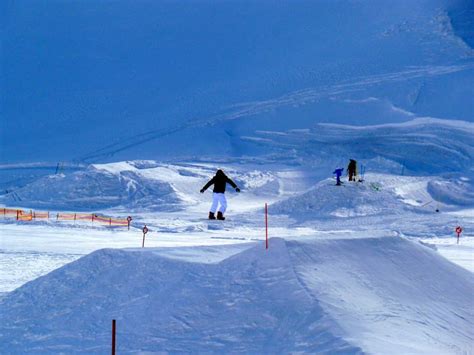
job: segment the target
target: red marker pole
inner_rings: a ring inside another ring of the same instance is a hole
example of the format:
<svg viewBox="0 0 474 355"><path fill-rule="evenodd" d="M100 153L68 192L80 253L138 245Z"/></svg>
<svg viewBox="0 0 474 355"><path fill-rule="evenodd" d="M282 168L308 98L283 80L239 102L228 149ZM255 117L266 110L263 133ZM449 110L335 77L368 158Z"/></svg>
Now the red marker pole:
<svg viewBox="0 0 474 355"><path fill-rule="evenodd" d="M116 321L114 318L112 321L112 355L115 355L116 353Z"/></svg>
<svg viewBox="0 0 474 355"><path fill-rule="evenodd" d="M266 249L268 249L268 218L268 207L266 202L265 204L265 221L266 237Z"/></svg>
<svg viewBox="0 0 474 355"><path fill-rule="evenodd" d="M144 248L145 236L148 231L148 228L145 226L147 225L145 225L142 231L143 231L143 235L142 248Z"/></svg>
<svg viewBox="0 0 474 355"><path fill-rule="evenodd" d="M462 227L458 226L459 227L456 227L455 231L457 234L457 244L459 244L459 242L460 234L461 234L463 230Z"/></svg>

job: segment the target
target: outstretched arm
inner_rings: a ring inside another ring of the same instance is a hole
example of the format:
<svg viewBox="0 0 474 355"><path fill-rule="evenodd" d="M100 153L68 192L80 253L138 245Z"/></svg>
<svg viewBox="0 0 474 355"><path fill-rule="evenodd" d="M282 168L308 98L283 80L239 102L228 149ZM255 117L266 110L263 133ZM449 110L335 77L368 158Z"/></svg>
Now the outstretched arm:
<svg viewBox="0 0 474 355"><path fill-rule="evenodd" d="M228 183L238 192L240 192L240 190L237 186L231 179L227 177L227 183Z"/></svg>
<svg viewBox="0 0 474 355"><path fill-rule="evenodd" d="M214 177L209 181L208 181L200 191L202 193L213 184L214 184L215 177L214 179Z"/></svg>

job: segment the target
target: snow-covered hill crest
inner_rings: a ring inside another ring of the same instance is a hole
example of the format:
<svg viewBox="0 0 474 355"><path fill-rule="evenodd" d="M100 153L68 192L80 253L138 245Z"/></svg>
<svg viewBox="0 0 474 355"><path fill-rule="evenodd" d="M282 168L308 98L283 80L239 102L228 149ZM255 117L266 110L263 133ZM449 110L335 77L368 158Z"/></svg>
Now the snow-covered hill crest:
<svg viewBox="0 0 474 355"><path fill-rule="evenodd" d="M108 348L110 323L113 317L118 323L118 349L122 351L145 351L186 352L190 349L199 352L270 352L353 353L386 351L388 342L393 353L443 351L472 352L472 309L469 305L474 286L472 274L448 262L431 250L399 238L370 238L357 240L315 240L303 243L272 238L267 252L261 244L234 247L230 258L225 246L208 251L204 248L128 250L101 250L63 267L16 290L0 301L3 310L0 316L0 351L5 352L104 352ZM383 329L376 325L383 320Z"/></svg>

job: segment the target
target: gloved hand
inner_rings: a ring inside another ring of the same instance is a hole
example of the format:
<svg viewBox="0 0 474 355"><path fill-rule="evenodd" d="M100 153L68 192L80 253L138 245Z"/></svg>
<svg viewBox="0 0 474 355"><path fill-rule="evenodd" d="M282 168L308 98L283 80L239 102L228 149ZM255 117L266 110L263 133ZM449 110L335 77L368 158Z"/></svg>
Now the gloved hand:
<svg viewBox="0 0 474 355"><path fill-rule="evenodd" d="M206 190L202 189L201 188L200 193L204 193L204 191Z"/></svg>
<svg viewBox="0 0 474 355"><path fill-rule="evenodd" d="M240 189L238 187L234 190L237 192L240 192Z"/></svg>

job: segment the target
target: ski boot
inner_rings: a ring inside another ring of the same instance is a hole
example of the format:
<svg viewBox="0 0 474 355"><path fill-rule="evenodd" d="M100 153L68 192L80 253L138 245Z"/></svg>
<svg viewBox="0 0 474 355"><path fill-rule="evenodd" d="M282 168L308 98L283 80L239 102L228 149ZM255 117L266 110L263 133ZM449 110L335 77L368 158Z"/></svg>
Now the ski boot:
<svg viewBox="0 0 474 355"><path fill-rule="evenodd" d="M217 214L217 219L220 220L225 220L225 217L224 217L222 212L219 211Z"/></svg>
<svg viewBox="0 0 474 355"><path fill-rule="evenodd" d="M213 220L217 219L216 218L213 212L209 212L209 216L208 219Z"/></svg>

